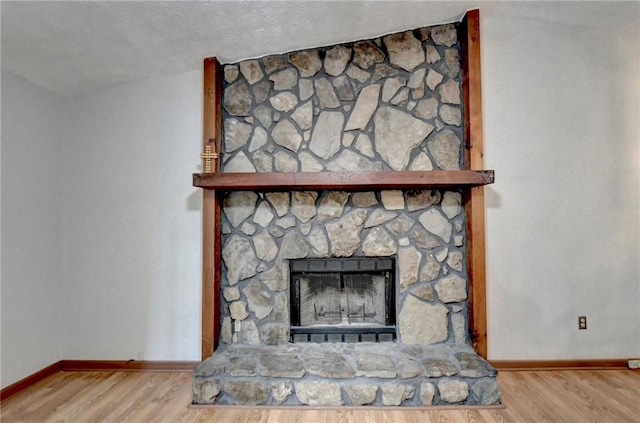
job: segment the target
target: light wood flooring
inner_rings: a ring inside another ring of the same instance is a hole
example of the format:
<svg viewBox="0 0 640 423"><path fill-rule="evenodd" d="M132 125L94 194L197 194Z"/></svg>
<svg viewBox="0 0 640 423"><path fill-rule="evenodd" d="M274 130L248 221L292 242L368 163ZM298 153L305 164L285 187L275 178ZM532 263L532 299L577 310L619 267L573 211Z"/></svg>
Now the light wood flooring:
<svg viewBox="0 0 640 423"><path fill-rule="evenodd" d="M205 407L191 407L191 373L185 372L61 372L48 377L30 388L3 401L0 405L0 421L4 423L16 422L159 422L316 423L343 422L364 423L495 422L640 423L640 371L620 370L533 371L504 371L498 375L503 394L504 408L455 408L451 409L433 408L335 408L327 409L302 407L290 408L239 407L219 406Z"/></svg>

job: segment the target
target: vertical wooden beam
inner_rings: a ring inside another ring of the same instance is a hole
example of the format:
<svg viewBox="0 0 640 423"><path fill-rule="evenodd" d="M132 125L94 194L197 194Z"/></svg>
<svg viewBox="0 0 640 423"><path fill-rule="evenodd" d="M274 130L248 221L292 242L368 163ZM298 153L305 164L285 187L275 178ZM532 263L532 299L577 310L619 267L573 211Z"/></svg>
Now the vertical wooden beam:
<svg viewBox="0 0 640 423"><path fill-rule="evenodd" d="M220 327L220 311L221 241L220 224L222 209L221 205L222 199L220 193L210 189L203 189L203 241L202 296L202 327L201 346L202 360L212 355L217 344ZM203 94L203 152L206 146L211 146L214 152L221 153L221 132L222 112L221 107L222 85L222 72L216 57L204 59ZM220 168L220 159L214 161L213 172L218 172Z"/></svg>
<svg viewBox="0 0 640 423"><path fill-rule="evenodd" d="M467 230L467 267L470 287L469 300L469 323L476 352L486 358L488 353L487 338L486 293L485 236L485 223L484 190L483 186L469 189L465 195L465 206ZM462 22L460 33L463 61L463 96L464 118L465 148L465 168L475 170L484 168L483 155L482 103L481 82L480 27L479 9L468 11Z"/></svg>

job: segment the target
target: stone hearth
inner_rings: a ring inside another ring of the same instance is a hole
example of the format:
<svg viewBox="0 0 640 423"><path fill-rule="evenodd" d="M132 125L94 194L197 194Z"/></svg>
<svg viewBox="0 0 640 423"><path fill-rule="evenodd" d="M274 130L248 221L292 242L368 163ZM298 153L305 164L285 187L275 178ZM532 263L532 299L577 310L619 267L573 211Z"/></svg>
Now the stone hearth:
<svg viewBox="0 0 640 423"><path fill-rule="evenodd" d="M471 349L469 337L465 218L462 191L454 187L444 190L313 191L271 192L235 191L225 196L222 217L221 340L215 354L197 367L194 378L194 402L199 404L374 405L488 404L500 402L495 370ZM385 36L381 38L251 60L225 66L222 168L224 172L413 171L460 170L463 162L463 147L460 51L456 25L450 24ZM291 343L290 288L290 260L343 257L392 257L395 261L394 294L396 341L381 343Z"/></svg>

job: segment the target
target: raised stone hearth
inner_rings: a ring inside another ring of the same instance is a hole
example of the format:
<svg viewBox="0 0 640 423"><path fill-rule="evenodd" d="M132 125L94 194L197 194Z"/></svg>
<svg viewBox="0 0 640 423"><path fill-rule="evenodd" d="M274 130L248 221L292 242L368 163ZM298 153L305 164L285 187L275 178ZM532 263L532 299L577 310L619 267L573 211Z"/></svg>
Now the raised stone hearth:
<svg viewBox="0 0 640 423"><path fill-rule="evenodd" d="M266 347L262 346L232 345L223 346L210 358L199 365L194 374L194 401L199 404L274 405L314 405L318 406L361 405L409 406L467 404L493 404L499 402L500 392L495 378L496 370L468 346L429 346L386 343L363 343L355 344L335 343L331 344L287 344Z"/></svg>
<svg viewBox="0 0 640 423"><path fill-rule="evenodd" d="M463 189L452 185L441 189L400 189L356 191L310 189L281 192L276 185L269 192L237 191L224 194L221 223L220 341L213 356L199 365L194 375L194 404L340 405L398 405L495 404L500 399L495 370L472 350L469 333L469 278L467 272L467 239ZM461 170L464 166L461 54L455 23L394 34L375 39L250 60L224 66L222 172L229 173L403 171ZM339 259L355 264L376 257L392 264L374 279L382 284L363 293L343 292L355 277L338 275L337 287L318 286L323 276L304 276L301 289L291 279L297 259ZM381 326L375 334L329 337L341 329L332 327L321 341L313 337L332 324L330 316L342 325L352 325L350 317L359 313L370 327ZM302 319L292 301L312 285L312 291L307 297L318 303L303 307ZM379 309L376 301L365 296L376 294L392 303ZM325 290L339 300L317 300ZM355 307L348 303L353 297L361 302ZM391 312L391 319L373 319Z"/></svg>

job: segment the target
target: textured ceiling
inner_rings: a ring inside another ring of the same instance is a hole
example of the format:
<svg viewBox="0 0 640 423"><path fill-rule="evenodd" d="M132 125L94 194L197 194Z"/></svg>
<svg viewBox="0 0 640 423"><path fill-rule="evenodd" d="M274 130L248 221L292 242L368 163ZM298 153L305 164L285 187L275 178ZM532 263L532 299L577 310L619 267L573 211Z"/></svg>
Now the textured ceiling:
<svg viewBox="0 0 640 423"><path fill-rule="evenodd" d="M638 24L640 3L636 2L569 2L560 4L519 2L509 3L413 1L215 1L203 2L182 1L164 2L157 1L125 2L108 1L26 2L2 2L2 67L58 94L73 95L132 80L201 69L203 57L216 56L224 63L271 54L356 40L423 26L460 20L466 10L476 7L516 18L559 21L580 25Z"/></svg>

